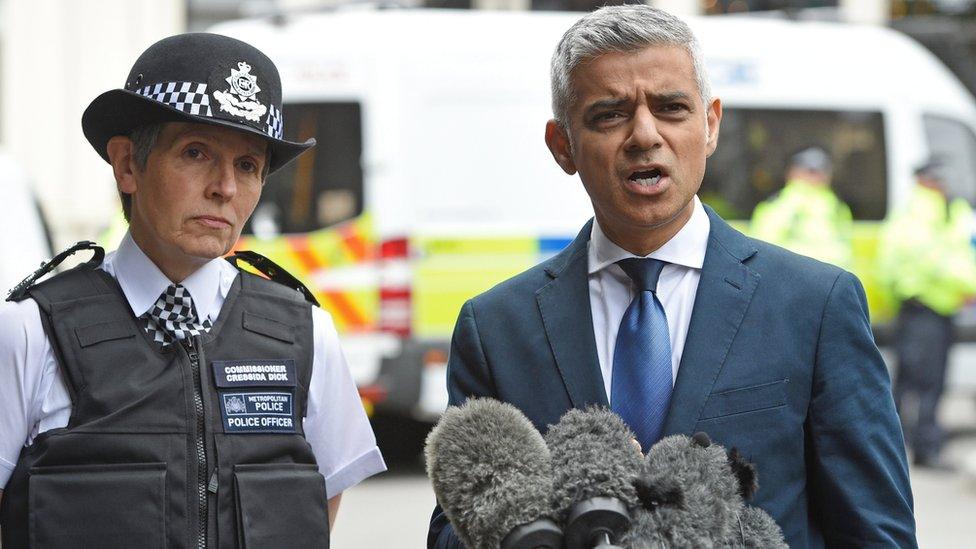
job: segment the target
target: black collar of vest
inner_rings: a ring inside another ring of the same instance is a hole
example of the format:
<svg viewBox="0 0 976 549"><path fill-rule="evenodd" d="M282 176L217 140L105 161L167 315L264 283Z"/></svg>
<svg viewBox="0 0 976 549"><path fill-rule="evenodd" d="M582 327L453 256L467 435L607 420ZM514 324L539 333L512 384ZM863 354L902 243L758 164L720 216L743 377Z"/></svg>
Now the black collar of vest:
<svg viewBox="0 0 976 549"><path fill-rule="evenodd" d="M93 250L93 257L85 263L85 267L91 268L95 268L101 265L105 254L104 249L93 242L89 241L80 241L69 248L61 252L47 262L43 262L39 268L9 291L6 301L17 302L24 300L27 296L28 290L41 278L52 271L66 259L79 251L86 250Z"/></svg>
<svg viewBox="0 0 976 549"><path fill-rule="evenodd" d="M243 261L251 266L271 280L299 292L307 301L319 308L319 303L312 293L305 285L284 269L266 257L253 251L241 250L225 259L240 270L239 261Z"/></svg>

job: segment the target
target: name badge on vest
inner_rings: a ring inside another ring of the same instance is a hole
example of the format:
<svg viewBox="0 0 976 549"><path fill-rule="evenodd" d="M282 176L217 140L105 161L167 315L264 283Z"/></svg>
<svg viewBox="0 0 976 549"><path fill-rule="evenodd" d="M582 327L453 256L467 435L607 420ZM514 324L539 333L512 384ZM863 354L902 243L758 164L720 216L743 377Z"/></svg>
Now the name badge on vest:
<svg viewBox="0 0 976 549"><path fill-rule="evenodd" d="M295 433L294 394L293 388L297 385L294 359L263 360L214 361L212 365L215 378L215 384L219 389L219 401L225 433Z"/></svg>
<svg viewBox="0 0 976 549"><path fill-rule="evenodd" d="M291 359L273 359L271 360L252 360L216 361L212 363L215 375L216 386L221 388L240 387L282 386L293 387L297 386L295 361Z"/></svg>

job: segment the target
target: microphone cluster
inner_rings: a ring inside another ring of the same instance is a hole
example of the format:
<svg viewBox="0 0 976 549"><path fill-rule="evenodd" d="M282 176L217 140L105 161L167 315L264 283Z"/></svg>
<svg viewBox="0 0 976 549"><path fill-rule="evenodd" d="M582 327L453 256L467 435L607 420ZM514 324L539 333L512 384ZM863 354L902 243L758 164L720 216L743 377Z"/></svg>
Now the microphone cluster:
<svg viewBox="0 0 976 549"><path fill-rule="evenodd" d="M780 528L764 511L744 504L758 489L755 469L734 449L728 453L701 432L690 438L679 434L662 439L644 456L625 423L608 409L596 407L569 411L543 436L515 406L490 399L472 399L460 406L449 408L427 438L425 452L428 472L437 498L460 540L470 549L554 549L704 547L787 547Z"/></svg>

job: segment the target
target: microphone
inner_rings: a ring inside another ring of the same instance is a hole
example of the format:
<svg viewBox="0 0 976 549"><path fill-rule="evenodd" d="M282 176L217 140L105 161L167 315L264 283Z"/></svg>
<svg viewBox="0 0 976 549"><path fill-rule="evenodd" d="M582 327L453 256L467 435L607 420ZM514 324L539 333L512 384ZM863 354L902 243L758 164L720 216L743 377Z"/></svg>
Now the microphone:
<svg viewBox="0 0 976 549"><path fill-rule="evenodd" d="M555 515L550 498L553 487L550 453L541 435L527 418L515 406L490 399L469 399L464 405L448 408L427 438L425 450L427 472L437 499L464 545L470 549L563 549L563 534L553 519Z"/></svg>
<svg viewBox="0 0 976 549"><path fill-rule="evenodd" d="M634 484L642 467L642 455L633 442L634 435L619 416L604 408L594 406L583 410L575 409L564 414L558 423L550 428L545 438L552 456L553 480L553 506L560 511L567 549L602 547L607 548L614 547L631 525L630 510L640 505Z"/></svg>
<svg viewBox="0 0 976 549"><path fill-rule="evenodd" d="M758 488L755 467L744 459L734 447L728 454L723 447L712 443L705 433L700 432L691 437L675 435L659 440L647 453L644 470L635 485L641 505L635 512L633 526L623 541L628 547L648 549L663 547L745 547L786 548L782 532L773 519L760 509L747 506L744 501L752 496Z"/></svg>

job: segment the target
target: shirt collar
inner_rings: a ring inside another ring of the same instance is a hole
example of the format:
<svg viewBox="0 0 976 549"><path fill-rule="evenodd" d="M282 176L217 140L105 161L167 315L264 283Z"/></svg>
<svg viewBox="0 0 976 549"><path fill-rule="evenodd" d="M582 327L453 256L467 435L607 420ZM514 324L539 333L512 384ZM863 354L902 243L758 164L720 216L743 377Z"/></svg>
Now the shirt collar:
<svg viewBox="0 0 976 549"><path fill-rule="evenodd" d="M134 314L140 316L149 310L166 288L172 283L144 253L127 232L118 249L113 255L112 260L114 274ZM227 262L221 258L214 258L181 282L191 295L199 318L215 320L226 293L222 289L221 279L228 274L228 269L222 269L222 264Z"/></svg>
<svg viewBox="0 0 976 549"><path fill-rule="evenodd" d="M704 260L710 228L710 221L697 195L692 198L694 203L692 215L686 224L669 240L659 248L645 257L658 259L669 263L701 270ZM588 268L591 275L623 259L637 256L625 250L610 240L602 230L598 222L594 217L588 249Z"/></svg>

